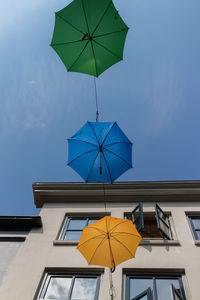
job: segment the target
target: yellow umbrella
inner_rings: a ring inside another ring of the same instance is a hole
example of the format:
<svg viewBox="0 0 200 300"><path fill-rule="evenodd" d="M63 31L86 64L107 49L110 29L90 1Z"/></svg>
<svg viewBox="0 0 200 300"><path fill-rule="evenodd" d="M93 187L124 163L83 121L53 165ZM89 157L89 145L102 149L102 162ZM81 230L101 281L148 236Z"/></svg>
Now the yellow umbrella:
<svg viewBox="0 0 200 300"><path fill-rule="evenodd" d="M129 220L121 219L107 216L88 226L83 229L83 232L77 248L82 254L90 265L96 265L105 266L113 269L116 266L124 261L125 261L134 257L137 248L142 238L131 221Z"/></svg>

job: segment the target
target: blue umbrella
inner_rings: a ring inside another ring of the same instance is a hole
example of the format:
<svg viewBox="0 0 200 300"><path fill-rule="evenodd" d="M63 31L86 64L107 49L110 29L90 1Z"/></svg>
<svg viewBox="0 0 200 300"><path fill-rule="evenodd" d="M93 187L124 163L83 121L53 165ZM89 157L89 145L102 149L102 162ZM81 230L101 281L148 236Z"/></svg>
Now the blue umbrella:
<svg viewBox="0 0 200 300"><path fill-rule="evenodd" d="M119 127L116 122L87 122L79 131L68 140L68 165L72 168L87 182L108 182L112 183L122 174L130 168L132 168L132 144Z"/></svg>

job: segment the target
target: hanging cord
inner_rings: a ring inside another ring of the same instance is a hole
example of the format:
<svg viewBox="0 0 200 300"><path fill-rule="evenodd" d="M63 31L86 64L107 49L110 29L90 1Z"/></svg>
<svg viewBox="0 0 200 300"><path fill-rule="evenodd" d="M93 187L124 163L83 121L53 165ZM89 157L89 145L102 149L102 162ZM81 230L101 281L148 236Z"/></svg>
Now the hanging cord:
<svg viewBox="0 0 200 300"><path fill-rule="evenodd" d="M96 79L94 76L94 81L95 93L96 107L96 122L99 122L99 116L98 105L97 92Z"/></svg>
<svg viewBox="0 0 200 300"><path fill-rule="evenodd" d="M113 284L112 273L112 269L109 269L109 274L110 288L109 292L111 299L112 300L114 300L115 294L114 285Z"/></svg>
<svg viewBox="0 0 200 300"><path fill-rule="evenodd" d="M107 215L106 201L106 199L105 186L103 182L103 192L104 196L103 194L104 202L105 215Z"/></svg>

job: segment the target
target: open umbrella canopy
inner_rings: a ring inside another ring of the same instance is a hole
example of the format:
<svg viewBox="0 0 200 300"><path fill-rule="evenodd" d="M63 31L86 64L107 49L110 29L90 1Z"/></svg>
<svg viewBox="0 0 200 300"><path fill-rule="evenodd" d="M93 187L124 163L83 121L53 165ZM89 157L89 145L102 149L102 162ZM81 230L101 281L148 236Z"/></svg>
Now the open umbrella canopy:
<svg viewBox="0 0 200 300"><path fill-rule="evenodd" d="M68 165L74 169L86 182L112 182L118 178L119 176L132 167L132 144L119 127L116 122L87 122L79 131L68 140Z"/></svg>
<svg viewBox="0 0 200 300"><path fill-rule="evenodd" d="M97 77L108 68L119 61L123 59L123 49L128 28L119 15L111 0L75 0L60 11L56 12L54 32L51 45L57 53L65 65L68 71L84 73L92 75Z"/></svg>
<svg viewBox="0 0 200 300"><path fill-rule="evenodd" d="M119 264L125 261L134 257L138 246L142 238L131 221L129 220L121 219L107 216L88 226L83 229L83 232L77 248L85 258L90 265L98 265L113 268Z"/></svg>

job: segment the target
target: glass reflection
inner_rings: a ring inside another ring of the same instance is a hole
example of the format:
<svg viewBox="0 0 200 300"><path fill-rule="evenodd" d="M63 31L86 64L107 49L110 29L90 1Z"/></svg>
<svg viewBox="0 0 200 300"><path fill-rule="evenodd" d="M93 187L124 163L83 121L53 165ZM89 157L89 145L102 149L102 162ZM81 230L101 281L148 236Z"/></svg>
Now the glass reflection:
<svg viewBox="0 0 200 300"><path fill-rule="evenodd" d="M76 278L75 281L74 285L71 299L74 300L94 300L96 288L97 280L96 278Z"/></svg>
<svg viewBox="0 0 200 300"><path fill-rule="evenodd" d="M88 225L90 225L94 223L100 219L90 219L88 223Z"/></svg>
<svg viewBox="0 0 200 300"><path fill-rule="evenodd" d="M72 219L69 221L68 228L66 229L71 230L82 230L86 225L87 219Z"/></svg>
<svg viewBox="0 0 200 300"><path fill-rule="evenodd" d="M152 279L138 278L133 278L135 279L130 279L130 299L131 299L137 296L141 293L148 289L150 287L152 291L153 287L153 283Z"/></svg>
<svg viewBox="0 0 200 300"><path fill-rule="evenodd" d="M44 299L53 299L66 300L66 299L68 296L70 287L72 280L72 278L61 278L51 277L49 285L45 295Z"/></svg>
<svg viewBox="0 0 200 300"><path fill-rule="evenodd" d="M197 239L200 240L200 231L196 231Z"/></svg>
<svg viewBox="0 0 200 300"><path fill-rule="evenodd" d="M192 221L194 225L195 229L200 229L200 219L192 219Z"/></svg>
<svg viewBox="0 0 200 300"><path fill-rule="evenodd" d="M82 231L69 231L67 232L66 233L64 239L67 240L80 240L82 233Z"/></svg>
<svg viewBox="0 0 200 300"><path fill-rule="evenodd" d="M171 299L171 295L170 286L172 283L176 289L179 289L179 283L178 279L156 279L156 283L158 299L161 300Z"/></svg>

